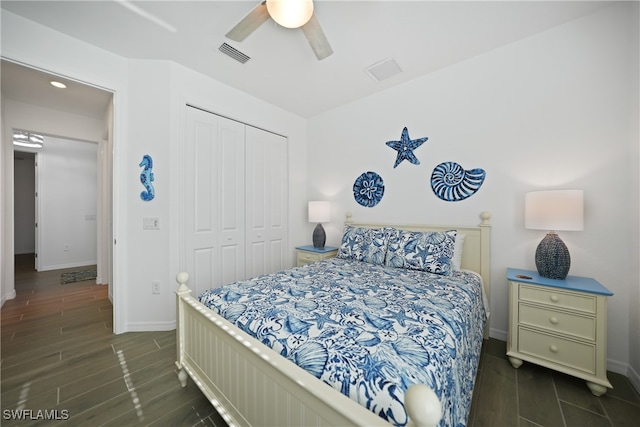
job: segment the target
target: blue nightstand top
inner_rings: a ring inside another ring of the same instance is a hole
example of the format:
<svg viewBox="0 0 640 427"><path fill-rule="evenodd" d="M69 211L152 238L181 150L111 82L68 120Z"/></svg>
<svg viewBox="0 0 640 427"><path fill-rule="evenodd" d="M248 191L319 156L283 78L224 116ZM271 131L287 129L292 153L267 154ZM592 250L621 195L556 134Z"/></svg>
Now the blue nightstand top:
<svg viewBox="0 0 640 427"><path fill-rule="evenodd" d="M542 277L535 271L510 268L507 268L507 279L511 281L515 281L523 283L530 283L562 289L578 291L604 295L611 296L614 294L594 279L590 278L575 276L567 276L565 280L555 279L551 279Z"/></svg>
<svg viewBox="0 0 640 427"><path fill-rule="evenodd" d="M296 249L303 250L311 252L320 253L325 253L337 250L338 248L336 247L326 246L323 248L317 248L312 245L308 245L306 246L300 246L296 247Z"/></svg>

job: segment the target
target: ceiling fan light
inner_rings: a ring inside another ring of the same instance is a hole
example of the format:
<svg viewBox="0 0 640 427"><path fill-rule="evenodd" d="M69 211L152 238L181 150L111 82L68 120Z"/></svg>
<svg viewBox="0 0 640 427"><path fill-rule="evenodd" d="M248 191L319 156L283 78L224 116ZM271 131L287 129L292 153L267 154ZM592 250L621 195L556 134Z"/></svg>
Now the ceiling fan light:
<svg viewBox="0 0 640 427"><path fill-rule="evenodd" d="M313 14L314 6L312 0L266 0L266 4L269 14L274 21L280 25L287 28L298 28L307 23Z"/></svg>

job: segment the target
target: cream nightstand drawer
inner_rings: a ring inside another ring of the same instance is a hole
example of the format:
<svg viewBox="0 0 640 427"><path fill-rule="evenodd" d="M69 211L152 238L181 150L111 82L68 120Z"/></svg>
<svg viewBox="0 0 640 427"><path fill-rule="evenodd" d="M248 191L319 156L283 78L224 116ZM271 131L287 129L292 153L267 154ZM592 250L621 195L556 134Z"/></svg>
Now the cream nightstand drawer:
<svg viewBox="0 0 640 427"><path fill-rule="evenodd" d="M320 254L317 254L305 252L299 252L297 258L297 264L300 265L308 264L309 263L319 261L325 258Z"/></svg>
<svg viewBox="0 0 640 427"><path fill-rule="evenodd" d="M315 248L312 246L302 246L300 247L296 247L296 266L302 266L311 263L335 257L339 249L335 247L325 247L321 249Z"/></svg>
<svg viewBox="0 0 640 427"><path fill-rule="evenodd" d="M580 338L595 341L596 337L596 318L592 317L558 311L552 309L548 309L521 303L519 306L519 324L542 328L551 331L571 335Z"/></svg>
<svg viewBox="0 0 640 427"><path fill-rule="evenodd" d="M613 295L610 291L593 278L570 276L562 280L541 277L536 271L508 268L507 273L509 288L509 328L507 340L507 355L513 367L518 368L525 362L533 363L584 379L591 392L596 396L600 396L613 386L608 380L606 367L607 298Z"/></svg>
<svg viewBox="0 0 640 427"><path fill-rule="evenodd" d="M535 302L561 308L582 311L588 313L596 313L596 297L585 293L570 293L548 288L536 287L528 285L520 285L519 300Z"/></svg>
<svg viewBox="0 0 640 427"><path fill-rule="evenodd" d="M521 327L519 333L518 351L522 353L531 355L554 363L559 364L591 374L596 374L596 352L595 345L564 339L536 331Z"/></svg>

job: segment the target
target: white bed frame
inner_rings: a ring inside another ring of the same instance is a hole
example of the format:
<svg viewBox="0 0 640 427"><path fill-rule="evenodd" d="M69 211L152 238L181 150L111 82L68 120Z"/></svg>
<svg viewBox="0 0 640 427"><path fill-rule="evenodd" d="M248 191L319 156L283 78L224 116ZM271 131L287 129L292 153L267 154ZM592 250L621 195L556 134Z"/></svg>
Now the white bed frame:
<svg viewBox="0 0 640 427"><path fill-rule="evenodd" d="M180 285L177 291L177 358L178 376L183 387L190 376L229 425L252 426L362 426L389 425L380 417L327 385L245 333L199 302L187 287L188 273L178 273L176 280ZM443 231L454 229L465 235L462 268L478 272L482 276L486 297L490 297L490 213L482 212L480 226L360 224L351 222L351 214L347 214L347 222L355 226L376 228L386 226L415 231ZM441 405L433 391L425 385L413 385L405 395L405 405L413 426L436 426L441 418ZM489 321L483 334L488 338Z"/></svg>

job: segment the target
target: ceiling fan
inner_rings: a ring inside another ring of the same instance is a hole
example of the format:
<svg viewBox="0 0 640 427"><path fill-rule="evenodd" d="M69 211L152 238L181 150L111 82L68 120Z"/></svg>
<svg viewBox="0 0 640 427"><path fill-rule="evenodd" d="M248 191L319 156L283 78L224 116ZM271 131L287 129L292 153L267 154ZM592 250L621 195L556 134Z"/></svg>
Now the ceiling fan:
<svg viewBox="0 0 640 427"><path fill-rule="evenodd" d="M313 11L313 0L265 0L260 3L226 34L226 37L237 42L241 42L271 17L277 23L288 28L301 28L318 60L321 60L331 55L333 51Z"/></svg>

